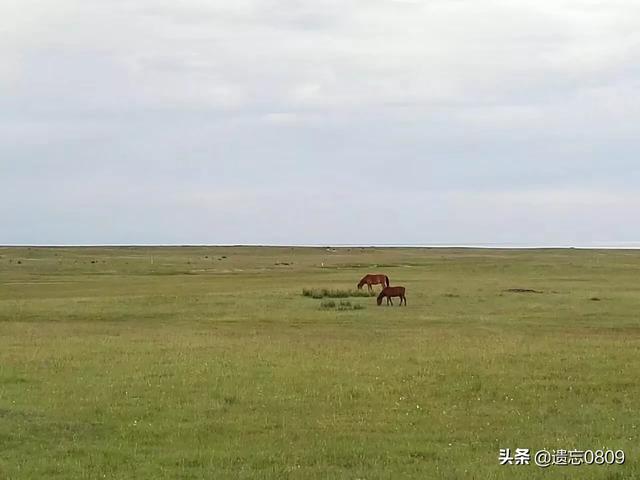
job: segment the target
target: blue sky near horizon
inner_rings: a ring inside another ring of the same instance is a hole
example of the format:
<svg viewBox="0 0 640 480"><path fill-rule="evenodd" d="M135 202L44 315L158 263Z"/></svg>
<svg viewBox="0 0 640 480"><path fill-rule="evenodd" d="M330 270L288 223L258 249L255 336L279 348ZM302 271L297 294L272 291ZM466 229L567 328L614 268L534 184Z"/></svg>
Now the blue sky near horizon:
<svg viewBox="0 0 640 480"><path fill-rule="evenodd" d="M640 225L634 221L640 208L640 4L632 0L475 0L287 0L185 1L7 0L0 4L0 239L0 244L262 244L477 244L588 245L640 241Z"/></svg>

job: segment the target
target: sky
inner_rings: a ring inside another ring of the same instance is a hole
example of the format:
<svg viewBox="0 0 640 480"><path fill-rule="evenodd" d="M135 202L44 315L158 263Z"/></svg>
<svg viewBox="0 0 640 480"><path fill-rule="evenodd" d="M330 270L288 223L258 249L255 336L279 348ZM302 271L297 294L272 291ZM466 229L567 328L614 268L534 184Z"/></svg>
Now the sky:
<svg viewBox="0 0 640 480"><path fill-rule="evenodd" d="M640 242L640 3L635 0L308 0L0 0L0 244L475 244L584 245Z"/></svg>

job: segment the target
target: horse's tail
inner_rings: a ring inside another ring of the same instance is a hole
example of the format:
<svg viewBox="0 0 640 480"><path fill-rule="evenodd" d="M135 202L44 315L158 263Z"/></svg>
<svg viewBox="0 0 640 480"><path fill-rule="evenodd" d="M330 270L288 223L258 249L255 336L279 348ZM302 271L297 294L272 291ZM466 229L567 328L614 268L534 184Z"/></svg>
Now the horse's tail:
<svg viewBox="0 0 640 480"><path fill-rule="evenodd" d="M385 279L385 283L388 288L390 285L389 277L386 275L384 277Z"/></svg>

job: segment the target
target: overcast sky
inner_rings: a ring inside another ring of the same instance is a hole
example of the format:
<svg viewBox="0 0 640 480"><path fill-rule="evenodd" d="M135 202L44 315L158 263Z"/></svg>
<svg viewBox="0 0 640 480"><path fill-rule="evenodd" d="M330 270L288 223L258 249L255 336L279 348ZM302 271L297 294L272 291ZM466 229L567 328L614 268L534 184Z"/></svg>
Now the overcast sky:
<svg viewBox="0 0 640 480"><path fill-rule="evenodd" d="M640 3L636 0L97 0L0 0L0 244L209 243L343 244L519 243L557 245L640 241Z"/></svg>

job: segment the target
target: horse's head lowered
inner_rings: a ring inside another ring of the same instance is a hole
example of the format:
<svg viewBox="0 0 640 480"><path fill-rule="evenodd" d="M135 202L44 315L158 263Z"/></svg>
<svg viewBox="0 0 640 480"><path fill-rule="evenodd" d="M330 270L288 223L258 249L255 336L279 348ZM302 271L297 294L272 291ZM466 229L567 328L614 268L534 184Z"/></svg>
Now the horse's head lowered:
<svg viewBox="0 0 640 480"><path fill-rule="evenodd" d="M384 291L385 290L381 291L377 298L377 305L380 306L384 297Z"/></svg>
<svg viewBox="0 0 640 480"><path fill-rule="evenodd" d="M358 284L357 283L357 287L360 291L365 283L364 277L363 280L362 278Z"/></svg>

